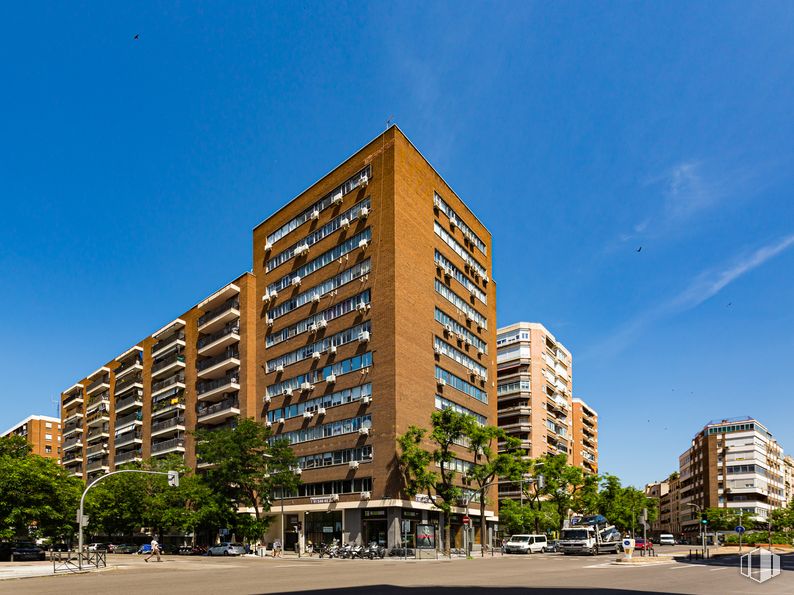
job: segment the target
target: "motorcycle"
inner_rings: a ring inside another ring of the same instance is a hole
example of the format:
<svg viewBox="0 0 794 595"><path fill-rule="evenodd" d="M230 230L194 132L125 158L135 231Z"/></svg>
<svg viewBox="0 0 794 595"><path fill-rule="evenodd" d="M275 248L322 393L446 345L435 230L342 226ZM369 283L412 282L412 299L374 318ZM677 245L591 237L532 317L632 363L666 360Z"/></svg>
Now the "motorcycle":
<svg viewBox="0 0 794 595"><path fill-rule="evenodd" d="M386 548L380 545L376 542L371 542L364 552L364 556L371 560L377 558L383 559L386 554Z"/></svg>

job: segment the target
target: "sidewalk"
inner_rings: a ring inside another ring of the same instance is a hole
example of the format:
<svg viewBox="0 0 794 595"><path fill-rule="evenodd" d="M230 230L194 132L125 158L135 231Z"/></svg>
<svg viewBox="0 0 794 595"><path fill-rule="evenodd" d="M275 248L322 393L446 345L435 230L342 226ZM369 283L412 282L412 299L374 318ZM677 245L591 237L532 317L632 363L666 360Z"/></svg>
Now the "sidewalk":
<svg viewBox="0 0 794 595"><path fill-rule="evenodd" d="M45 562L30 562L23 564L18 564L6 563L0 564L0 580L5 580L44 576L53 576L53 564L49 561Z"/></svg>

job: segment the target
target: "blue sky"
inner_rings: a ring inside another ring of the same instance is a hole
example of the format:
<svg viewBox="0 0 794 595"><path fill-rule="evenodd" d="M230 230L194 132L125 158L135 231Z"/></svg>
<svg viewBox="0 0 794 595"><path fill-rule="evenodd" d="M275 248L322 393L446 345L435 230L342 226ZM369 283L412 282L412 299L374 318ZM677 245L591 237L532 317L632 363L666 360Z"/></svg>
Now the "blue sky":
<svg viewBox="0 0 794 595"><path fill-rule="evenodd" d="M150 3L5 5L0 14L3 91L0 95L0 202L4 224L0 240L1 428L32 413L54 413L58 393L251 266L251 228L382 130L392 117L493 232L499 324L528 319L545 323L574 353L574 390L601 414L601 467L637 485L672 472L693 434L709 419L754 414L794 452L794 312L794 166L794 47L790 42L794 10L788 3L466 3L463 11L458 3Z"/></svg>

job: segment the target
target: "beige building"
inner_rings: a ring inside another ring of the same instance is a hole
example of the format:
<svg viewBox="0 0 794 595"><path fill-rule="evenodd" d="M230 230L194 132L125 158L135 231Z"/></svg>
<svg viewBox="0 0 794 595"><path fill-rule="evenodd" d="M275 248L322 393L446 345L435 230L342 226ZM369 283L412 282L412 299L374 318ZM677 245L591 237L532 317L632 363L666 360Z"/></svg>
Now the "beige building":
<svg viewBox="0 0 794 595"><path fill-rule="evenodd" d="M598 474L598 413L581 398L572 398L572 441L571 464L581 467L587 473Z"/></svg>
<svg viewBox="0 0 794 595"><path fill-rule="evenodd" d="M61 422L59 418L47 416L31 415L4 432L0 436L16 435L24 437L30 445L32 453L44 457L55 459L60 459L62 445Z"/></svg>
<svg viewBox="0 0 794 595"><path fill-rule="evenodd" d="M783 457L784 479L784 488L786 505L791 505L794 501L794 458L788 455Z"/></svg>
<svg viewBox="0 0 794 595"><path fill-rule="evenodd" d="M571 464L573 460L572 423L572 355L541 323L519 322L497 330L498 408L498 423L509 435L519 439L526 455L531 458L537 458L545 454L566 454ZM514 498L520 495L519 486L502 483L499 487L499 498Z"/></svg>

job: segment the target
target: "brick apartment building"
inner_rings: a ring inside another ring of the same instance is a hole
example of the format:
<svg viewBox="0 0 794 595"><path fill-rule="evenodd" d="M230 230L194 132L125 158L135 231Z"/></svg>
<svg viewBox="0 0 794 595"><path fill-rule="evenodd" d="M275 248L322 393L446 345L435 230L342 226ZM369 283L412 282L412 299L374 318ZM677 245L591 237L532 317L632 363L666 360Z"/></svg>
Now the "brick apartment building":
<svg viewBox="0 0 794 595"><path fill-rule="evenodd" d="M598 413L581 398L572 398L572 441L571 464L580 467L587 473L598 474Z"/></svg>
<svg viewBox="0 0 794 595"><path fill-rule="evenodd" d="M61 419L49 416L31 415L13 426L1 434L0 437L15 435L24 437L30 445L32 453L47 458L60 459L61 453Z"/></svg>
<svg viewBox="0 0 794 595"><path fill-rule="evenodd" d="M449 408L472 414L483 423L496 423L495 286L491 275L491 235L397 127L392 127L253 229L253 268L62 393L65 467L89 479L130 460L183 452L187 464L200 466L189 431L196 427L233 424L237 415L256 419L270 427L275 437L289 438L300 460L303 486L284 498L285 524L273 523L271 539L283 535L286 548L303 541L377 539L392 546L400 540L400 520L440 524L439 513L422 497L412 500L403 495L396 460L396 438L412 424L427 427L433 410ZM454 541L460 545L463 513L478 516L478 504L461 502L452 518ZM455 465L462 472L473 458L461 447ZM495 506L490 506L486 516L495 519Z"/></svg>

